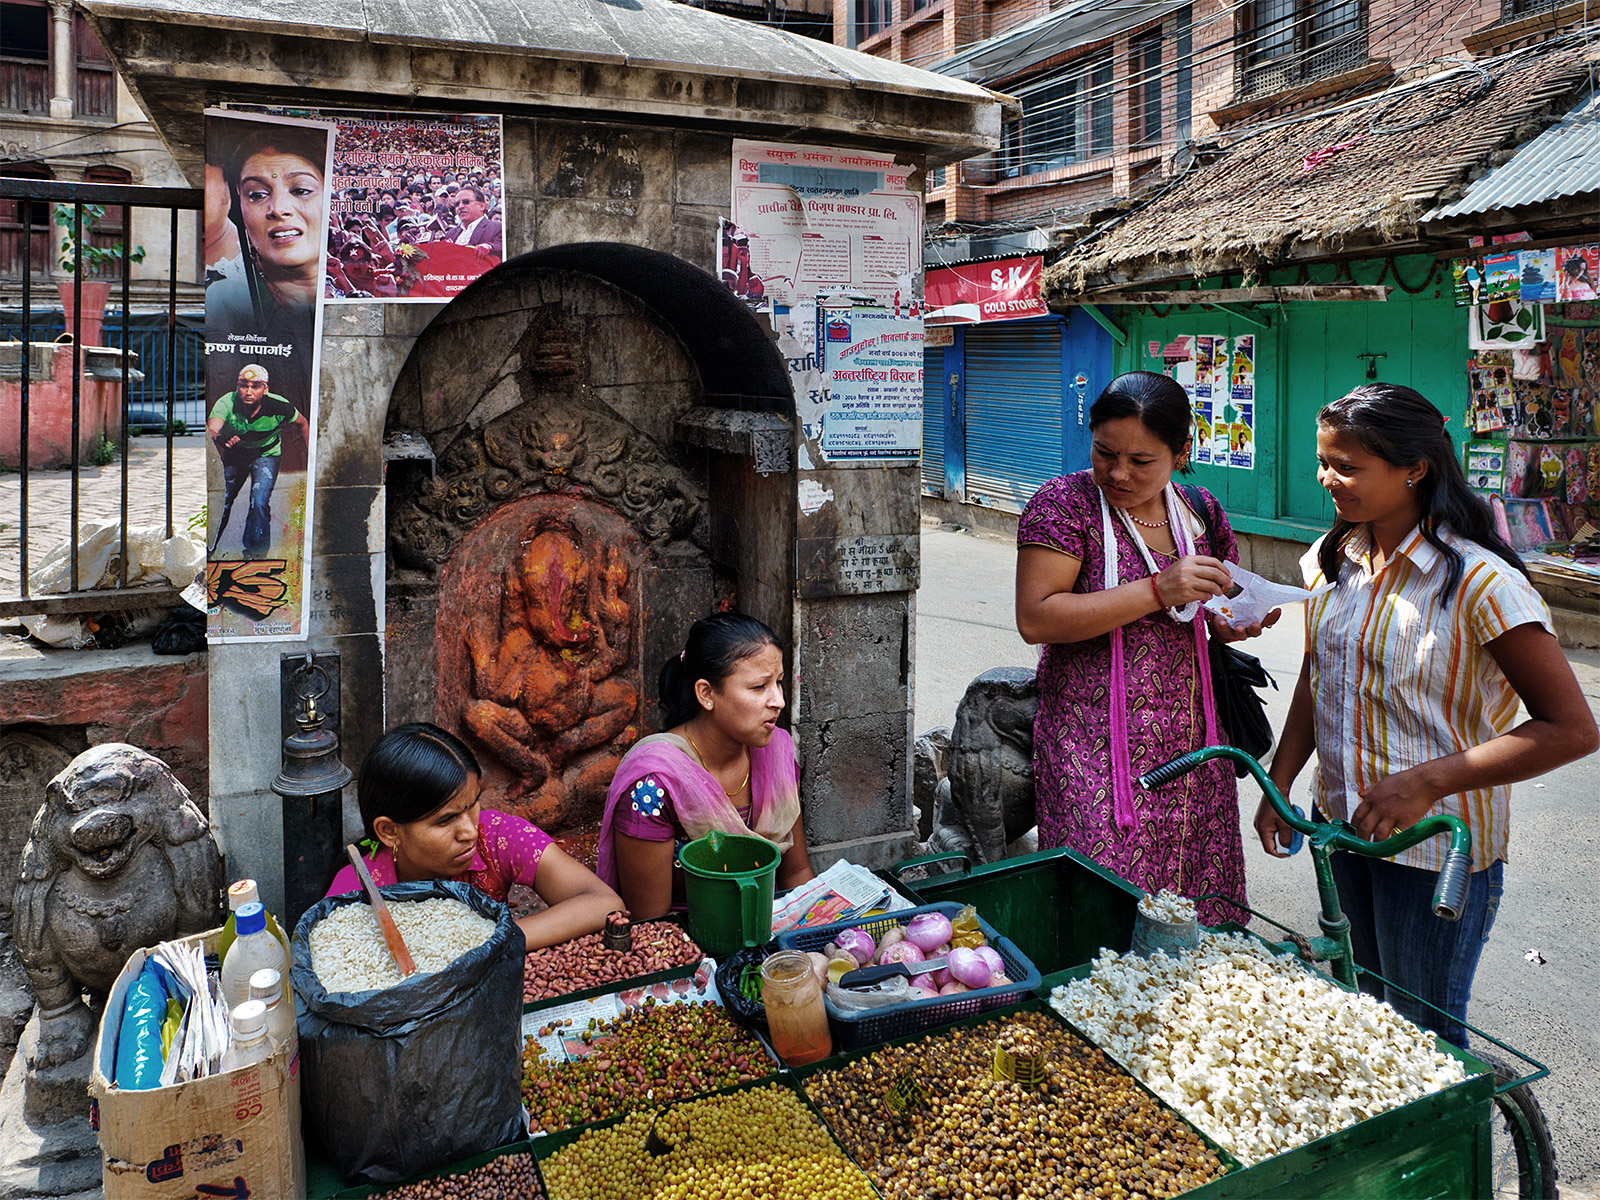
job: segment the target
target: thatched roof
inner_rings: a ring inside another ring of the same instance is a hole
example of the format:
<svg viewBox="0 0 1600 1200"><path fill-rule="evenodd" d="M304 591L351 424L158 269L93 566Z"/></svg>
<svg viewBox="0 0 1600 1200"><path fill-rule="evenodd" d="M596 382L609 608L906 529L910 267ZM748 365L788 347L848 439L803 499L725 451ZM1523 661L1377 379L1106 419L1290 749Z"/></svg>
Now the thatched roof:
<svg viewBox="0 0 1600 1200"><path fill-rule="evenodd" d="M1045 291L1053 302L1070 303L1086 291L1330 256L1370 246L1376 249L1416 242L1419 217L1437 203L1455 198L1498 152L1534 137L1569 107L1589 69L1581 44L1564 41L1477 67L1462 68L1308 117L1289 118L1221 141L1220 155L1200 160L1150 201L1100 225L1107 231L1084 241L1046 272Z"/></svg>

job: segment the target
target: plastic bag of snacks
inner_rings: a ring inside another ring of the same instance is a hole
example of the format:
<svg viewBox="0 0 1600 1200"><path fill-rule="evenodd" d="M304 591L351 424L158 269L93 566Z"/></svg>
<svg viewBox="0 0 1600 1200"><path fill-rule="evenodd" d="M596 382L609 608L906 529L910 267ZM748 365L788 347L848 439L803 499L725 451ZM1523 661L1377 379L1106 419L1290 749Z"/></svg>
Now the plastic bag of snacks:
<svg viewBox="0 0 1600 1200"><path fill-rule="evenodd" d="M293 937L292 981L297 995L306 1128L320 1131L326 1152L351 1182L392 1183L515 1141L525 1134L520 1093L521 1027L524 939L507 908L462 882L430 881L390 885L381 889L393 912L411 903L443 899L458 901L494 924L486 939L466 949L445 968L366 991L329 992L313 966L313 956L322 956L325 970L338 963L337 976L378 982L392 967L374 952L370 965L347 961L368 951L358 943L329 950L327 937L312 937L317 924L350 905L367 903L361 893L325 898L303 914ZM475 940L460 928L482 925L445 917L438 941L461 947Z"/></svg>

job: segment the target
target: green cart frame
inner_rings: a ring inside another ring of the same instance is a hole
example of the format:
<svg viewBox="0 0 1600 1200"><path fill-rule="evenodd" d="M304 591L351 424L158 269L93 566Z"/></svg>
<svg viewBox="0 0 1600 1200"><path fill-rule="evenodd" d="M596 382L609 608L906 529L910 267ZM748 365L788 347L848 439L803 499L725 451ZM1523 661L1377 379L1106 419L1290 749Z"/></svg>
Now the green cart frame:
<svg viewBox="0 0 1600 1200"><path fill-rule="evenodd" d="M1553 1161L1542 1117L1526 1086L1549 1072L1533 1060L1474 1028L1473 1032L1509 1052L1533 1069L1526 1076L1441 1042L1442 1047L1465 1063L1470 1074L1465 1081L1223 1178L1205 1189L1207 1196L1410 1200L1459 1200L1463 1197L1495 1197L1498 1160L1514 1151L1522 1196L1555 1197ZM969 904L1034 962L1044 977L1037 992L1045 1000L1055 986L1088 974L1092 958L1104 949L1122 953L1131 947L1140 889L1072 850L1056 849L934 875L908 884L902 877L914 868L969 863L963 854L938 854L897 864L888 874L918 902L953 901ZM1505 1117L1510 1147L1497 1147L1493 1123L1497 1111ZM1275 927L1292 933L1266 916L1248 910Z"/></svg>

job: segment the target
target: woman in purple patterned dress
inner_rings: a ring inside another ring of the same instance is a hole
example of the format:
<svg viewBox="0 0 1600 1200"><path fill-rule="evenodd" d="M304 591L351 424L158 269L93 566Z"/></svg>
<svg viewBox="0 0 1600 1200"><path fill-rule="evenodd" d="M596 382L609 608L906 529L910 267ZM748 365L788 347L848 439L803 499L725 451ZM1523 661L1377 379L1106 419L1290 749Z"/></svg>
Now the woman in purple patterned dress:
<svg viewBox="0 0 1600 1200"><path fill-rule="evenodd" d="M1167 887L1191 898L1214 893L1245 903L1245 881L1235 777L1229 761L1215 761L1149 792L1135 782L1141 774L1190 750L1219 740L1205 638L1235 639L1261 633L1261 626L1233 631L1199 607L1232 585L1225 562L1238 561L1236 542L1220 503L1201 490L1218 543L1209 544L1204 521L1171 483L1174 471L1187 471L1192 413L1183 388L1165 376L1135 371L1113 380L1090 410L1091 469L1048 481L1029 502L1018 527L1017 624L1026 642L1041 645L1034 750L1039 845L1071 847L1151 893ZM1242 916L1228 905L1210 900L1200 905L1200 919L1211 924Z"/></svg>

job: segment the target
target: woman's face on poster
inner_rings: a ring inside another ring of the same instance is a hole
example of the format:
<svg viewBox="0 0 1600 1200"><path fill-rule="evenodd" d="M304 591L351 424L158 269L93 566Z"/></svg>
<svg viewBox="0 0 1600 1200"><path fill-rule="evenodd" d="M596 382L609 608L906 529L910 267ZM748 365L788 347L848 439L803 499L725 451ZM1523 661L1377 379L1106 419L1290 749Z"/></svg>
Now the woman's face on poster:
<svg viewBox="0 0 1600 1200"><path fill-rule="evenodd" d="M270 148L250 156L243 165L239 186L240 206L249 240L264 268L291 275L307 270L320 271L324 197L323 175L319 166L302 157Z"/></svg>

